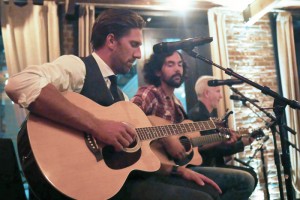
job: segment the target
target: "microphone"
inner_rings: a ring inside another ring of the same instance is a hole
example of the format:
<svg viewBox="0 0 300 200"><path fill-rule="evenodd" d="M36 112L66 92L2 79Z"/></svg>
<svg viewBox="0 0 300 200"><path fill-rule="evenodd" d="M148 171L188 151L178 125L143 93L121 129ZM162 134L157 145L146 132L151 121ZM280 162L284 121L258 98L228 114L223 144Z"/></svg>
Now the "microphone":
<svg viewBox="0 0 300 200"><path fill-rule="evenodd" d="M209 80L208 82L208 86L213 86L213 87L222 85L226 85L231 86L237 84L242 84L243 82L242 80L236 79L229 79L225 80Z"/></svg>
<svg viewBox="0 0 300 200"><path fill-rule="evenodd" d="M197 37L195 38L190 38L183 40L175 42L162 42L154 45L153 48L153 52L156 53L161 53L172 52L176 50L181 49L185 50L188 49L188 50L192 49L196 46L197 46L212 42L214 38L210 37Z"/></svg>
<svg viewBox="0 0 300 200"><path fill-rule="evenodd" d="M245 102L247 101L254 102L260 102L256 99L248 99L240 96L234 95L230 95L230 99L233 100Z"/></svg>

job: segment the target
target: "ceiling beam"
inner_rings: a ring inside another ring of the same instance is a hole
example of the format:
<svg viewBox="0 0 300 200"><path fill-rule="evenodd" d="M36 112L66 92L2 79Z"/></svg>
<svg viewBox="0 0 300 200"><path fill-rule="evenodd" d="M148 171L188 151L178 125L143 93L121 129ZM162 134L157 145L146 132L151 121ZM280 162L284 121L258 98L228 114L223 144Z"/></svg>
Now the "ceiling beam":
<svg viewBox="0 0 300 200"><path fill-rule="evenodd" d="M248 5L246 9L243 12L244 20L246 23L246 25L251 25L258 21L258 20L273 9L275 8L279 1L277 0L255 0L255 1Z"/></svg>
<svg viewBox="0 0 300 200"><path fill-rule="evenodd" d="M74 4L87 4L94 5L98 7L109 8L126 8L133 9L154 10L170 10L174 9L169 5L165 6L163 5L167 2L164 0L42 0L45 2L50 1L54 1L58 3L64 3L69 4L66 6L66 10L67 9ZM213 7L215 7L220 6L220 5L209 0L194 0L192 6L187 9L192 10L207 10ZM24 2L24 0L12 0L12 2ZM3 0L5 3L9 2L9 0Z"/></svg>
<svg viewBox="0 0 300 200"><path fill-rule="evenodd" d="M164 5L166 1L164 0L75 0L76 3L81 4L92 4L98 7L102 7L109 8L113 7L116 8L127 8L134 9L153 10L173 10L172 6L168 5L169 6L164 6ZM220 6L207 0L197 0L195 1L194 1L192 6L188 9L193 10L207 10L213 7Z"/></svg>
<svg viewBox="0 0 300 200"><path fill-rule="evenodd" d="M255 0L255 1L248 5L246 9L243 11L244 19L245 23L246 21L246 25L251 25L258 21L259 19L269 12L273 10L280 9L299 9L300 5L300 1L298 0Z"/></svg>

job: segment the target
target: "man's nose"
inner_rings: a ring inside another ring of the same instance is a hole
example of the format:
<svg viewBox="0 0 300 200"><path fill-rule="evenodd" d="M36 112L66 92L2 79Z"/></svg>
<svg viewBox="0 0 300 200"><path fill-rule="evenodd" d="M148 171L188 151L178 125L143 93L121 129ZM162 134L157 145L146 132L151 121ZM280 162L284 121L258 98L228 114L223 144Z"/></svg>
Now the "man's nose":
<svg viewBox="0 0 300 200"><path fill-rule="evenodd" d="M140 47L138 48L134 51L134 57L140 59L141 57L141 48Z"/></svg>
<svg viewBox="0 0 300 200"><path fill-rule="evenodd" d="M182 67L178 64L175 64L175 71L177 72L181 71Z"/></svg>

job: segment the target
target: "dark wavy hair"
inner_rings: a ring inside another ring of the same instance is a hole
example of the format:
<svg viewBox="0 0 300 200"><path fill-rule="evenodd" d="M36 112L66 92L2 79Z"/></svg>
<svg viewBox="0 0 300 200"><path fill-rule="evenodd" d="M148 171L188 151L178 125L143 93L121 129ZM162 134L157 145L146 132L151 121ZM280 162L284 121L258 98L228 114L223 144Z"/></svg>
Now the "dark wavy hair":
<svg viewBox="0 0 300 200"><path fill-rule="evenodd" d="M96 50L104 45L107 35L113 33L116 38L117 39L118 39L127 34L130 30L130 29L137 28L142 29L145 25L146 24L143 18L138 14L132 11L125 9L110 9L103 11L97 18L93 26L91 37L91 41L90 41L94 50Z"/></svg>
<svg viewBox="0 0 300 200"><path fill-rule="evenodd" d="M177 52L180 56L182 60L183 72L183 81L185 78L187 66L183 59L182 55L181 53L177 51L172 51L174 52L161 53L155 54L157 53L153 53L147 61L145 62L143 70L144 78L146 82L146 83L151 84L156 86L156 87L161 85L160 76L159 78L156 74L156 72L161 70L166 58L170 56L175 52Z"/></svg>

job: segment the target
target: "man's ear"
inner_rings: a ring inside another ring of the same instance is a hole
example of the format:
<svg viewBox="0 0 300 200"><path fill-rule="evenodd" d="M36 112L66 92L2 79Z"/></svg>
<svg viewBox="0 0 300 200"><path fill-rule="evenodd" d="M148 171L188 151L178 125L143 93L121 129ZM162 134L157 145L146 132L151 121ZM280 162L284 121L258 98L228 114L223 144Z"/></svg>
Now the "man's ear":
<svg viewBox="0 0 300 200"><path fill-rule="evenodd" d="M204 94L205 97L208 97L209 90L204 90L203 94Z"/></svg>
<svg viewBox="0 0 300 200"><path fill-rule="evenodd" d="M111 49L114 49L116 45L117 42L115 37L113 33L111 33L107 35L106 40L106 46Z"/></svg>

